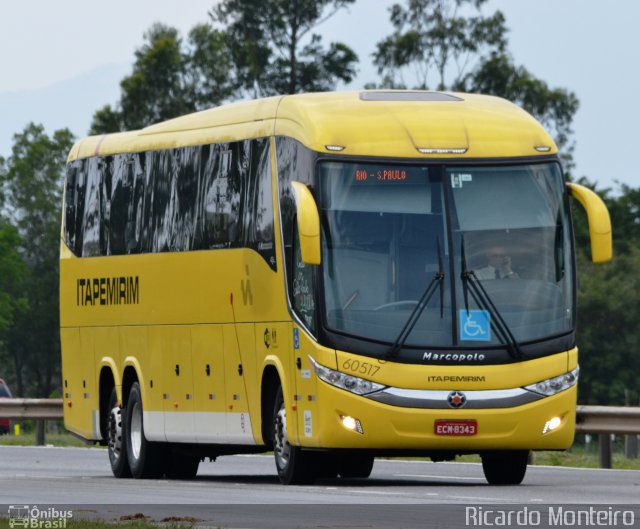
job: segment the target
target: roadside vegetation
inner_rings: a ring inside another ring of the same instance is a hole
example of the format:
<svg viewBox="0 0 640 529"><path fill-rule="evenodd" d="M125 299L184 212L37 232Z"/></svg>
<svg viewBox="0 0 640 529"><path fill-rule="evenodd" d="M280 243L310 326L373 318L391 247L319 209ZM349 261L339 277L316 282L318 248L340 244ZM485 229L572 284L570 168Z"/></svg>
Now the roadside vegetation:
<svg viewBox="0 0 640 529"><path fill-rule="evenodd" d="M35 421L28 420L28 421L13 422L11 425L11 434L0 435L0 446L37 446L36 431L36 425ZM50 421L46 423L45 441L45 445L49 446L64 447L88 447L93 446L74 436L64 429L63 421ZM15 434L18 430L18 435Z"/></svg>

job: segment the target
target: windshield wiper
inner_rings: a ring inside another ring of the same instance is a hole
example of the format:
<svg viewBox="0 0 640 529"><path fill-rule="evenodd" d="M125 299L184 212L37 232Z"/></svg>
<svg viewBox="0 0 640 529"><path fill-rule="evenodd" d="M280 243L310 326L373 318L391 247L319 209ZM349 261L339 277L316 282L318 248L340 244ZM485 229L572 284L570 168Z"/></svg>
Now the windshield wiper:
<svg viewBox="0 0 640 529"><path fill-rule="evenodd" d="M505 344L510 355L516 359L521 359L524 355L518 343L506 322L493 302L491 298L484 288L481 281L477 278L473 270L468 270L466 262L464 239L464 235L461 236L461 267L462 271L461 276L463 287L463 293L466 313L469 314L469 310L468 293L470 293L477 306L489 312L491 316L490 326L501 341Z"/></svg>
<svg viewBox="0 0 640 529"><path fill-rule="evenodd" d="M443 266L439 238L437 238L438 270L426 288L418 303L414 308L409 317L405 323L387 356L392 357L398 354L418 320L439 286L440 288L440 314L442 319L444 316L444 277Z"/></svg>

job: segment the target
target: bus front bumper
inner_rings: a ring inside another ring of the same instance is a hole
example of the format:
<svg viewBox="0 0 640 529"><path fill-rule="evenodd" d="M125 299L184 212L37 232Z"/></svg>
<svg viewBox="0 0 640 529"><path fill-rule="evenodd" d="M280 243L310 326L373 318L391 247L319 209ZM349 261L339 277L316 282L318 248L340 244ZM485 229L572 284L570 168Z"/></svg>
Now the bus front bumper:
<svg viewBox="0 0 640 529"><path fill-rule="evenodd" d="M472 451L521 449L559 450L568 448L573 444L577 390L574 386L553 396L543 397L535 401L510 407L485 409L469 408L463 405L458 409L443 407L436 409L397 406L347 392L320 381L317 388L317 404L313 412L313 421L307 421L307 427L300 431L299 441L302 446L329 448L395 450L449 450Z"/></svg>

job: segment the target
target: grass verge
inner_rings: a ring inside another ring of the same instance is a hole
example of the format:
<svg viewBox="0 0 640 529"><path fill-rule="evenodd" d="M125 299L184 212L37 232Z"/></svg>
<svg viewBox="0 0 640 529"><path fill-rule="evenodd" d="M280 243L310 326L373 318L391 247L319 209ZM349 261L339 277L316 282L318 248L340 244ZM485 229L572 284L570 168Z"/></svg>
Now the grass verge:
<svg viewBox="0 0 640 529"><path fill-rule="evenodd" d="M58 525L50 525L51 529L137 529L156 529L160 527L163 529L188 529L194 527L199 520L192 518L176 518L172 517L156 521L152 521L141 515L133 521L127 521L127 517L123 517L119 520L109 521L79 520L81 519L60 520ZM9 518L0 518L0 529L10 529ZM139 516L135 514L133 517ZM55 521L51 520L52 524Z"/></svg>

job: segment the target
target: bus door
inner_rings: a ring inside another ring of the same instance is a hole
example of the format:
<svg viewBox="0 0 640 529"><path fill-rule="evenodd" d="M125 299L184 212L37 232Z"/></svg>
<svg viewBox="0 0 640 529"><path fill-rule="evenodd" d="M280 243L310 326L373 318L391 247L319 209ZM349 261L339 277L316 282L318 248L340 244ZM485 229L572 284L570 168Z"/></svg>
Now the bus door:
<svg viewBox="0 0 640 529"><path fill-rule="evenodd" d="M290 442L306 446L317 446L313 439L317 439L321 427L319 419L317 396L317 378L313 373L313 369L309 359L309 352L316 350L317 346L300 326L293 324L292 329L292 345L293 357L292 362L295 366L294 370L295 376L290 378L295 385L290 389L294 392L292 406L296 413L292 414L287 409L287 425ZM335 356L333 350L330 355Z"/></svg>

